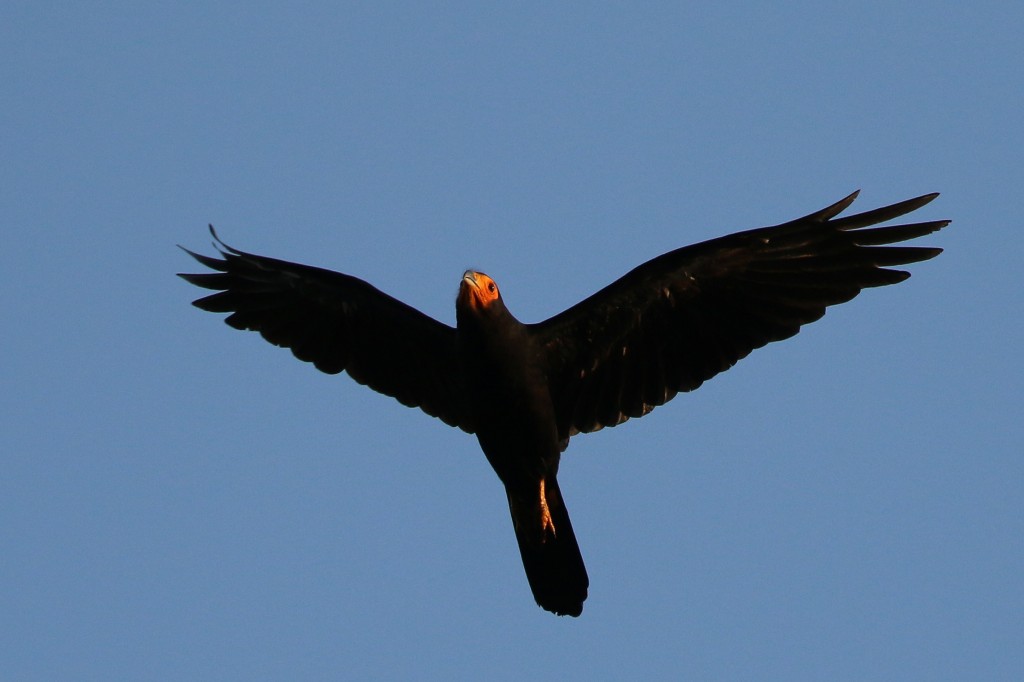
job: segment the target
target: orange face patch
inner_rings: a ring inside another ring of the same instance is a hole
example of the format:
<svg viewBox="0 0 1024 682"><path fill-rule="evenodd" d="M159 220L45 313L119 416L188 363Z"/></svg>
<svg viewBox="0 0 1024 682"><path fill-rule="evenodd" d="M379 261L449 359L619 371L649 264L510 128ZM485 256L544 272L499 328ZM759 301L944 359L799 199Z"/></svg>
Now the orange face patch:
<svg viewBox="0 0 1024 682"><path fill-rule="evenodd" d="M482 273L468 270L463 277L460 288L460 301L467 304L474 309L481 310L485 309L500 297L500 293L496 284L490 277Z"/></svg>

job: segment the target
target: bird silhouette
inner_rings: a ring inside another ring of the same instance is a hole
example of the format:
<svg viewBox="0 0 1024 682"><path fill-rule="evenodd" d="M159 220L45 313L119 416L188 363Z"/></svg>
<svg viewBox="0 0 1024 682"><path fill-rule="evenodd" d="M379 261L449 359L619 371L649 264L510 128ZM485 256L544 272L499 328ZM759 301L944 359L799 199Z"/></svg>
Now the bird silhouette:
<svg viewBox="0 0 1024 682"><path fill-rule="evenodd" d="M511 314L493 278L472 270L462 275L456 302L456 327L441 323L350 275L242 252L223 243L210 226L220 255L214 258L185 250L212 273L179 275L190 283L216 292L193 302L204 311L229 314L224 321L234 328L254 331L326 373L346 372L358 382L474 435L504 487L527 579L538 605L556 614L579 616L590 582L557 479L560 456L571 437L641 417L683 391L691 391L761 346L796 335L801 326L821 318L829 306L851 300L863 289L902 282L910 273L892 268L936 257L942 249L892 245L936 232L950 222L941 220L874 228L926 205L938 195L930 194L855 215L839 216L856 199L856 192L829 207L784 224L740 232L674 250L646 262L579 303L541 323L523 324Z"/></svg>

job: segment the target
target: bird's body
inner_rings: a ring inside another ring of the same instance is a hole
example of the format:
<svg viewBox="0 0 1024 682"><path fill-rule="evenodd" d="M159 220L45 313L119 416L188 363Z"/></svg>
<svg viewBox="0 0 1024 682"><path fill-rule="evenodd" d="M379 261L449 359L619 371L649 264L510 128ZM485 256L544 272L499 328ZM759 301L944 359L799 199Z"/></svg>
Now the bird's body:
<svg viewBox="0 0 1024 682"><path fill-rule="evenodd" d="M458 345L470 394L478 397L471 406L478 442L506 490L514 528L531 588L541 603L559 615L579 615L590 584L556 477L561 453L556 418L541 360L543 352L525 326L513 317L501 300L495 283L484 273L468 272L463 277L456 306Z"/></svg>
<svg viewBox="0 0 1024 682"><path fill-rule="evenodd" d="M354 379L477 436L481 448L504 485L526 574L537 603L556 614L578 616L590 584L557 479L559 459L571 436L638 418L682 391L690 391L762 345L794 335L802 325L822 317L826 307L852 299L864 288L897 283L910 275L887 267L934 258L940 249L889 245L940 230L948 220L864 229L920 208L937 195L928 195L846 218L836 217L854 200L855 194L817 213L780 225L741 232L666 253L642 265L580 303L538 324L522 324L509 312L494 280L480 272L464 273L456 303L456 328L444 325L349 275L244 253L220 243L221 259L189 253L215 273L181 275L193 284L218 291L194 303L204 310L230 313L226 320L233 327L253 330L328 373L347 371Z"/></svg>

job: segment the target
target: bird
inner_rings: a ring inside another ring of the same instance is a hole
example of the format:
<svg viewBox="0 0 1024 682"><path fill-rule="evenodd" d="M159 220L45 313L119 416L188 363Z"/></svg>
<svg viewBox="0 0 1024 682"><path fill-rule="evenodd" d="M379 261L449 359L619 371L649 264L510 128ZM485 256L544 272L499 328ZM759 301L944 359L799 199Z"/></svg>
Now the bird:
<svg viewBox="0 0 1024 682"><path fill-rule="evenodd" d="M572 437L644 416L682 392L691 392L759 347L794 336L803 326L824 316L827 307L849 301L866 288L897 284L911 275L895 267L932 259L943 249L899 244L941 230L950 220L879 226L923 207L939 195L933 193L853 215L840 216L855 200L859 191L819 211L782 224L737 232L673 250L647 261L580 302L539 323L522 323L511 313L494 278L471 269L460 277L455 305L455 326L440 322L352 275L248 253L226 245L210 225L217 257L182 249L209 270L200 274L178 274L189 283L214 292L192 302L203 311L228 314L224 321L233 328L252 331L327 374L346 372L355 381L475 436L483 453L503 485L529 588L538 606L557 615L579 616L588 595L589 577L557 479L560 457Z"/></svg>

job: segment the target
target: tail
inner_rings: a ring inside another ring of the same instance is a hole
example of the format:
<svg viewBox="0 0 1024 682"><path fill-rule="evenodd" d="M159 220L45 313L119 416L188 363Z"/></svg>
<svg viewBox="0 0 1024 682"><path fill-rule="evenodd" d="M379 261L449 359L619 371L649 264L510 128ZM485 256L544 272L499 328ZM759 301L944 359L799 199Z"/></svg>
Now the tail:
<svg viewBox="0 0 1024 682"><path fill-rule="evenodd" d="M553 475L548 477L541 489L541 500L545 499L549 516L545 517L535 504L526 504L516 499L507 491L513 523L526 575L537 604L546 610L559 615L580 616L587 593L589 581L581 553L556 479Z"/></svg>

